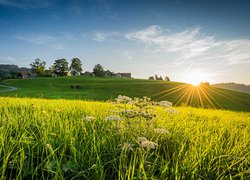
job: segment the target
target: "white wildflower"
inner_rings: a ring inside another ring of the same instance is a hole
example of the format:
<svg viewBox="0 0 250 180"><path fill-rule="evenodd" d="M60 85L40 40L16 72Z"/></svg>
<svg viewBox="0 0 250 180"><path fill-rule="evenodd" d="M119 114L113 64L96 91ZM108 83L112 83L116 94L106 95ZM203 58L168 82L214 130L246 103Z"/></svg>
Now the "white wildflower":
<svg viewBox="0 0 250 180"><path fill-rule="evenodd" d="M87 116L83 117L83 120L86 121L92 121L96 119L95 117L90 116Z"/></svg>
<svg viewBox="0 0 250 180"><path fill-rule="evenodd" d="M161 102L157 102L157 105L164 107L171 107L172 105L172 103L168 101L159 101Z"/></svg>
<svg viewBox="0 0 250 180"><path fill-rule="evenodd" d="M179 112L177 110L173 109L168 109L167 112L171 114L179 114Z"/></svg>
<svg viewBox="0 0 250 180"><path fill-rule="evenodd" d="M156 149L154 148L158 145L157 144L151 141L143 141L141 144L142 147L145 148Z"/></svg>
<svg viewBox="0 0 250 180"><path fill-rule="evenodd" d="M155 132L159 134L169 134L169 131L161 128L157 128L153 130L155 131Z"/></svg>
<svg viewBox="0 0 250 180"><path fill-rule="evenodd" d="M144 141L149 141L144 137L140 137L138 138L137 139L139 143L140 143Z"/></svg>
<svg viewBox="0 0 250 180"><path fill-rule="evenodd" d="M132 100L133 99L127 96L125 96L119 95L115 100L119 103L125 103L123 104L130 103Z"/></svg>
<svg viewBox="0 0 250 180"><path fill-rule="evenodd" d="M144 137L139 137L138 140L142 147L145 148L155 149L157 145L156 143L148 140Z"/></svg>
<svg viewBox="0 0 250 180"><path fill-rule="evenodd" d="M121 117L113 115L111 116L106 117L106 120L111 121L118 121L122 120Z"/></svg>

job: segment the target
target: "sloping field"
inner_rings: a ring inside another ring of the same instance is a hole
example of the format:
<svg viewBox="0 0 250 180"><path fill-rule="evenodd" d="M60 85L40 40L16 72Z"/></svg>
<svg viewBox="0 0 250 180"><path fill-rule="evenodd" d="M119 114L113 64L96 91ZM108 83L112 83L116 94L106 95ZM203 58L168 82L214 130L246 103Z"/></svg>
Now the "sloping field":
<svg viewBox="0 0 250 180"><path fill-rule="evenodd" d="M13 86L18 88L16 91L3 93L0 94L1 96L46 98L53 99L64 99L101 100L103 101L113 99L119 95L126 95L132 97L141 97L146 96L150 97L154 100L168 100L177 106L183 105L184 106L189 106L211 108L236 110L241 111L250 111L250 94L217 88L211 86L207 87L203 86L197 87L187 84L175 82L153 81L137 79L109 78L85 77L68 77L46 78L24 79L20 80L16 79L6 80L2 82L6 85Z"/></svg>
<svg viewBox="0 0 250 180"><path fill-rule="evenodd" d="M110 179L233 179L250 179L249 169L250 165L250 113L235 112L181 107L177 108L154 106L147 99L131 101L127 97L120 100L120 104L114 104L99 102L72 100L54 100L19 98L10 98L0 97L0 137L1 141L0 148L0 173L1 179ZM165 106L166 102L158 104ZM133 102L129 106L126 102Z"/></svg>

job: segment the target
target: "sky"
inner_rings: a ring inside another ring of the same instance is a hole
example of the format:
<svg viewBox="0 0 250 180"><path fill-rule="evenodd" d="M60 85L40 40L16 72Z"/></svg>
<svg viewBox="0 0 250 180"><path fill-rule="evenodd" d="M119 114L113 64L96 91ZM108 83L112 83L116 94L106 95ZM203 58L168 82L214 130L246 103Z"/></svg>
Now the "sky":
<svg viewBox="0 0 250 180"><path fill-rule="evenodd" d="M187 82L195 78L201 81L209 81L210 83L231 82L250 84L250 0L244 0L39 0L0 0L0 64L15 64L19 66L26 67L37 58L47 62L47 67L51 66L56 59L66 58L70 64L72 58L77 57L82 61L84 71L91 71L96 64L101 64L105 70L110 70L114 72L131 72L134 78L147 78L154 75L168 76L173 81Z"/></svg>

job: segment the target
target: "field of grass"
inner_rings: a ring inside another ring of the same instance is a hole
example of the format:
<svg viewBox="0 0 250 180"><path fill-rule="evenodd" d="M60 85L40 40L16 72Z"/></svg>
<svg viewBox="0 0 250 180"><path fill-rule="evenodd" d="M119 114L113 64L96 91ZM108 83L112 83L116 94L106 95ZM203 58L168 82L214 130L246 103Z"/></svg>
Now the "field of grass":
<svg viewBox="0 0 250 180"><path fill-rule="evenodd" d="M8 88L0 86L0 92L4 92L10 88Z"/></svg>
<svg viewBox="0 0 250 180"><path fill-rule="evenodd" d="M0 93L0 96L21 97L47 98L50 99L70 99L93 100L103 101L113 99L120 94L126 95L132 97L139 97L146 96L150 97L154 100L169 100L176 106L184 105L187 106L223 109L242 111L250 111L250 94L234 91L222 89L210 86L208 87L195 87L191 85L176 82L154 81L138 79L116 78L81 77L64 77L50 78L18 79L11 79L2 81L2 83L9 86L13 86L18 88L16 91Z"/></svg>
<svg viewBox="0 0 250 180"><path fill-rule="evenodd" d="M100 102L73 100L54 100L0 97L0 173L1 179L95 179L250 179L250 113L203 109L179 107L174 108L151 105L147 99L133 101L133 106L125 103L130 100L118 101L123 104L115 104Z"/></svg>

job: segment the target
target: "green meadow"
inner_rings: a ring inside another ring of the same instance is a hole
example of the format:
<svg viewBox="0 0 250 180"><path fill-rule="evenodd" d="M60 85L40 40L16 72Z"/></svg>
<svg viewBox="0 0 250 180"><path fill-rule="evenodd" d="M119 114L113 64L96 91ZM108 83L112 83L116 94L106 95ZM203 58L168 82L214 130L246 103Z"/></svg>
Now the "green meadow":
<svg viewBox="0 0 250 180"><path fill-rule="evenodd" d="M74 100L55 100L0 97L0 173L1 179L165 179L250 179L249 169L250 165L250 112L237 112L221 110L202 109L187 107L171 107L169 102L153 103L147 98L131 100L127 97L122 97L115 103Z"/></svg>
<svg viewBox="0 0 250 180"><path fill-rule="evenodd" d="M0 96L17 97L27 97L53 99L73 99L88 100L103 101L112 100L119 95L125 95L131 97L140 97L147 96L156 101L167 100L172 102L174 106L189 106L205 108L222 109L241 111L250 111L250 94L229 90L222 89L210 86L206 87L206 86L195 87L191 85L177 82L158 81L126 78L115 78L105 77L101 78L95 77L86 77L81 76L77 77L65 77L47 78L21 79L11 79L2 81L2 83L9 86L13 86L18 88L16 91L1 93Z"/></svg>

